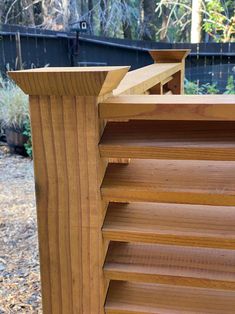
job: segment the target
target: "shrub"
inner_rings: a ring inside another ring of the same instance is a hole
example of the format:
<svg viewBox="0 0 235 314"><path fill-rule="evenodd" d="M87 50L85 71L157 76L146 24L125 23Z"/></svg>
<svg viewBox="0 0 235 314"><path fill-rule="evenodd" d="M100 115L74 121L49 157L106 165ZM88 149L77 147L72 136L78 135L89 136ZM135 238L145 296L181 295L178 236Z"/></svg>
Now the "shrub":
<svg viewBox="0 0 235 314"><path fill-rule="evenodd" d="M25 148L26 151L29 157L32 158L32 139L31 130L30 121L28 118L24 123L24 129L23 134L28 137L28 139L27 143L24 144Z"/></svg>
<svg viewBox="0 0 235 314"><path fill-rule="evenodd" d="M185 94L192 95L197 95L215 94L219 94L219 91L217 87L217 83L209 84L210 83L203 84L200 86L195 82L190 81L186 79L185 80ZM230 76L228 79L227 85L224 94L235 94L235 86L233 76Z"/></svg>
<svg viewBox="0 0 235 314"><path fill-rule="evenodd" d="M25 121L30 118L29 117L28 100L28 96L25 94L23 92L12 80L8 79L4 80L1 76L0 79L0 111L2 123L3 127L13 127L17 129L23 129Z"/></svg>
<svg viewBox="0 0 235 314"><path fill-rule="evenodd" d="M229 76L227 84L225 93L223 94L235 94L235 86L233 76L231 76L233 75Z"/></svg>
<svg viewBox="0 0 235 314"><path fill-rule="evenodd" d="M31 133L29 116L28 101L28 97L12 80L8 79L4 79L0 75L0 115L1 119L0 123L2 128L12 128L18 131L17 132L27 136L28 140L26 144L24 144L26 152L32 158L32 148Z"/></svg>

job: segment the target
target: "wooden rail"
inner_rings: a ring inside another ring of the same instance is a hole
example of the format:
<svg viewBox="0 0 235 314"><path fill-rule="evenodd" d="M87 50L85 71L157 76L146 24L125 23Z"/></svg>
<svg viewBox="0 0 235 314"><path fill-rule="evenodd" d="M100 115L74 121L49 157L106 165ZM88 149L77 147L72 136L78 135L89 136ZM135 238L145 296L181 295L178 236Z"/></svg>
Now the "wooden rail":
<svg viewBox="0 0 235 314"><path fill-rule="evenodd" d="M31 124L32 128L42 288L43 314L131 314L196 313L233 314L235 306L235 101L234 95L212 96L183 96L184 61L188 51L165 51L150 51L156 64L128 73L129 67L66 68L49 68L9 72L11 76L30 97Z"/></svg>
<svg viewBox="0 0 235 314"><path fill-rule="evenodd" d="M105 102L101 103L99 109L100 118L111 120L124 120L128 119L143 120L186 120L190 121L194 120L203 120L207 121L211 120L218 121L235 121L235 99L234 95L176 95L173 97L170 95L159 96L161 95L140 95L134 96L121 96L108 98Z"/></svg>
<svg viewBox="0 0 235 314"><path fill-rule="evenodd" d="M139 69L127 73L117 88L113 92L114 95L129 94L143 94L147 92L154 94L164 94L164 87L168 92L170 91L174 94L183 94L184 84L185 59L191 50L185 50L169 50L158 50L150 51L151 56L155 62L155 64Z"/></svg>

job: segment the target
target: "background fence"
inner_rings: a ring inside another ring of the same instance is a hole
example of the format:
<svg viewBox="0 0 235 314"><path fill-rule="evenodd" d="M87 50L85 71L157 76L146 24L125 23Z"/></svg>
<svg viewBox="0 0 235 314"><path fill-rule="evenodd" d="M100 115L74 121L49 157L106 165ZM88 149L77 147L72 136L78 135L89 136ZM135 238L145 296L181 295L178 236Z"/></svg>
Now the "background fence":
<svg viewBox="0 0 235 314"><path fill-rule="evenodd" d="M60 32L30 28L8 25L2 25L0 28L0 70L5 72L8 67L12 69L19 67L19 58L21 58L24 68L39 67L47 65L54 66L99 65L132 65L132 70L152 63L152 60L148 53L149 49L174 49L188 48L192 50L186 62L186 78L192 81L197 81L201 84L210 83L217 83L219 90L223 92L227 83L228 78L231 74L235 77L235 43L228 43L224 44L218 43L188 44L156 43L158 42L139 41L105 38L87 35L81 35L77 43L75 33Z"/></svg>

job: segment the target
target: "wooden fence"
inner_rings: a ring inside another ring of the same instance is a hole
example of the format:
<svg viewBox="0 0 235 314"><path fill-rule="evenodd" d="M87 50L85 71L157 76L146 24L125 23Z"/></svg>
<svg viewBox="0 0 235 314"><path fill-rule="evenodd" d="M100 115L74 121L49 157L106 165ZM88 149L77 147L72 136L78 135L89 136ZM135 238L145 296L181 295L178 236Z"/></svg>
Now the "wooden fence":
<svg viewBox="0 0 235 314"><path fill-rule="evenodd" d="M25 69L36 67L42 67L46 65L53 66L84 66L105 65L109 66L118 65L131 65L132 70L151 64L152 60L148 53L149 49L191 49L191 52L186 61L186 76L188 80L198 82L200 84L211 83L217 83L221 93L224 92L228 79L232 75L235 79L235 43L203 43L199 44L181 43L166 43L146 41L139 41L109 38L105 38L83 34L80 38L79 43L76 42L76 37L75 33L54 31L10 25L0 25L0 71L5 71L8 65L12 69L18 69L22 63ZM19 41L21 44L21 61L19 58Z"/></svg>
<svg viewBox="0 0 235 314"><path fill-rule="evenodd" d="M52 68L11 72L10 75L30 97L31 121L32 125L42 288L44 314L93 314L194 313L233 314L235 306L235 169L235 100L233 95L213 96L182 96L186 50L169 51L150 51L155 63L144 68L128 72L129 67Z"/></svg>

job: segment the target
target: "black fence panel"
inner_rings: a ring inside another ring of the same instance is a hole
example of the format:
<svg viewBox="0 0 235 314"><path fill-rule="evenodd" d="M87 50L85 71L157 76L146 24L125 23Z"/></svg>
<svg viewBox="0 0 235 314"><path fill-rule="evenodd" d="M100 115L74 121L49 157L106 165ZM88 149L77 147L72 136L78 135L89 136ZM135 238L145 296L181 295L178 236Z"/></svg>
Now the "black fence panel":
<svg viewBox="0 0 235 314"><path fill-rule="evenodd" d="M17 45L16 36L17 32L20 33L20 42L23 68L28 69L28 68L50 66L71 66L72 61L71 47L74 38L74 34L57 32L53 31L48 31L29 28L16 26L2 25L0 28L0 71L4 72L8 69L16 69L17 59Z"/></svg>
<svg viewBox="0 0 235 314"><path fill-rule="evenodd" d="M145 41L105 38L88 35L81 35L78 42L75 33L61 32L32 28L9 25L0 25L0 71L5 72L8 68L15 69L17 62L17 49L16 34L20 33L20 41L23 67L26 68L49 66L85 66L108 65L130 65L132 70L138 68L145 66L153 62L148 52L151 49L191 49L191 52L186 61L186 78L199 84L211 84L216 83L221 93L225 91L228 79L232 75L235 79L235 43L228 43L224 44L216 43L189 44L185 43L164 43Z"/></svg>

